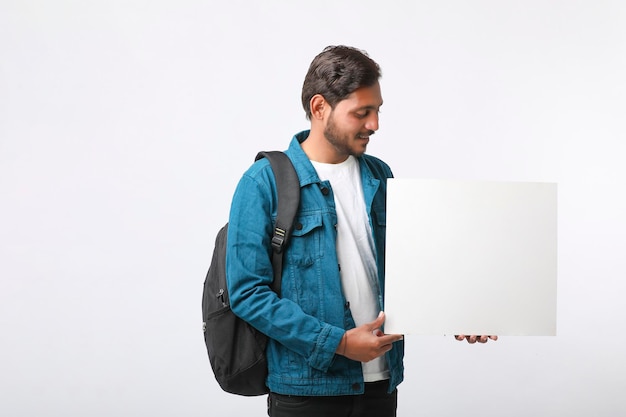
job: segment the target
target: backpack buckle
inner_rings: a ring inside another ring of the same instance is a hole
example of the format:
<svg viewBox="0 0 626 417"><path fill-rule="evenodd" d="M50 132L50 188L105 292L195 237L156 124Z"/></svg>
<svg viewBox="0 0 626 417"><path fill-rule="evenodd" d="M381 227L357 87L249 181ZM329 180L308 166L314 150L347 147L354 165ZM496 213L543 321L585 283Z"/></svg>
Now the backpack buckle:
<svg viewBox="0 0 626 417"><path fill-rule="evenodd" d="M274 232L271 243L276 253L281 253L282 251L285 240L286 231L285 230L278 227L275 227Z"/></svg>

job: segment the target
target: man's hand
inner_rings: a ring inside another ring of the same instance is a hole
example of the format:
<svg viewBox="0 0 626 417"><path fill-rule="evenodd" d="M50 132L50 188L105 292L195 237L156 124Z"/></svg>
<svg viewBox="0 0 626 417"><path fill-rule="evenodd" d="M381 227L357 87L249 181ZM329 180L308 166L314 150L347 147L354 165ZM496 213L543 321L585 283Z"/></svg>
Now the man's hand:
<svg viewBox="0 0 626 417"><path fill-rule="evenodd" d="M368 362L383 355L391 349L394 342L402 340L403 336L398 334L385 335L380 329L384 322L385 317L382 311L375 321L370 322L349 330L345 333L337 349L337 353L360 362Z"/></svg>
<svg viewBox="0 0 626 417"><path fill-rule="evenodd" d="M459 341L466 339L468 343L473 344L477 342L481 343L485 343L490 339L496 341L497 341L498 337L497 335L457 335L456 334L455 339Z"/></svg>

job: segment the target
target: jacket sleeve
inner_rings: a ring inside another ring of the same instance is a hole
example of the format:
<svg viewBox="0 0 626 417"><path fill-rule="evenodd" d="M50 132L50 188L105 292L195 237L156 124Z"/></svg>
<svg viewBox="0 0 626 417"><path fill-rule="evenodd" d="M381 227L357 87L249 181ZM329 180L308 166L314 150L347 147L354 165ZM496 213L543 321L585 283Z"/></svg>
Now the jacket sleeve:
<svg viewBox="0 0 626 417"><path fill-rule="evenodd" d="M242 177L235 191L230 213L227 242L226 269L228 287L232 311L238 316L271 338L304 357L311 367L326 371L334 359L336 350L344 333L343 329L323 322L315 317L305 314L299 305L288 299L279 297L270 288L273 277L270 238L276 211L275 183L271 169L266 161L259 161Z"/></svg>

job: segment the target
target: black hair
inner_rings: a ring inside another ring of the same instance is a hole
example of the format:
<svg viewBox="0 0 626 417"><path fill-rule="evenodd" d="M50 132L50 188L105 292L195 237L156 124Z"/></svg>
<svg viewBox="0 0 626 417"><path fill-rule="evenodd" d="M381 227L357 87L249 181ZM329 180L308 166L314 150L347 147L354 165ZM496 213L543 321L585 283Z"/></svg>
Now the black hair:
<svg viewBox="0 0 626 417"><path fill-rule="evenodd" d="M347 97L358 88L373 86L381 76L380 66L368 56L366 52L352 47L340 45L342 46L329 46L316 56L311 63L303 84L302 93L302 103L307 119L311 119L310 99L317 94L322 95L332 108L339 102Z"/></svg>

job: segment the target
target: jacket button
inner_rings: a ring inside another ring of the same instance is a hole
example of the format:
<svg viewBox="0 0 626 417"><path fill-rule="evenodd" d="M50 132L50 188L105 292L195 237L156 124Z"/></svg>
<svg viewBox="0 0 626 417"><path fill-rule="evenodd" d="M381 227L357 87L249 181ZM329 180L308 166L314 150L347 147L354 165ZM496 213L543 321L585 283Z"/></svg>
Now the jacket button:
<svg viewBox="0 0 626 417"><path fill-rule="evenodd" d="M297 230L301 230L303 229L303 225L299 222L295 224L295 229Z"/></svg>
<svg viewBox="0 0 626 417"><path fill-rule="evenodd" d="M355 391L360 389L360 385L359 383L356 383L352 384L352 389L355 390Z"/></svg>
<svg viewBox="0 0 626 417"><path fill-rule="evenodd" d="M329 195L330 192L328 188L324 187L321 190L322 194L325 196Z"/></svg>

